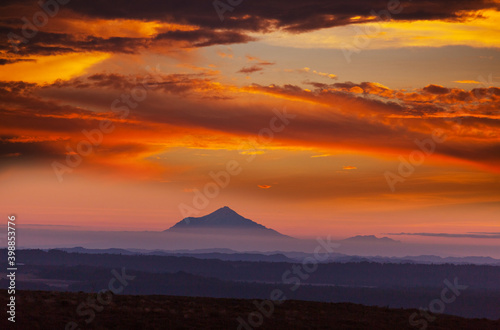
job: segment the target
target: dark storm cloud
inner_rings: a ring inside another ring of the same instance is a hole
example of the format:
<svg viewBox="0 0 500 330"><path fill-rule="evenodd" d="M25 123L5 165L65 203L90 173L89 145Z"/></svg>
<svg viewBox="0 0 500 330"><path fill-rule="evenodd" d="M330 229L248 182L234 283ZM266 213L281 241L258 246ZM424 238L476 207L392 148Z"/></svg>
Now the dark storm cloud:
<svg viewBox="0 0 500 330"><path fill-rule="evenodd" d="M49 159L54 157L61 156L61 154L58 150L64 139L55 139L51 141L38 140L35 138L31 138L24 136L4 136L0 136L0 159L7 160L20 160L34 158L40 158Z"/></svg>
<svg viewBox="0 0 500 330"><path fill-rule="evenodd" d="M36 35L26 43L17 44L18 50L16 54L21 56L34 55L57 55L76 52L94 51L98 51L118 53L136 53L150 43L150 40L143 38L134 38L116 37L104 38L96 36L77 37L72 34L60 33L51 33L38 31ZM12 33L22 37L22 29L11 29L6 26L0 27L0 35L6 35ZM11 53L15 52L10 42L5 38L4 42L0 43L0 49Z"/></svg>
<svg viewBox="0 0 500 330"><path fill-rule="evenodd" d="M423 88L424 91L433 94L448 94L450 91L450 89L442 86L436 85L431 84Z"/></svg>
<svg viewBox="0 0 500 330"><path fill-rule="evenodd" d="M185 41L191 43L191 46L198 47L203 47L220 44L246 43L255 39L240 33L231 31L215 31L205 30L183 31L178 31L178 30L159 34L155 39L160 40Z"/></svg>
<svg viewBox="0 0 500 330"><path fill-rule="evenodd" d="M180 47L205 47L213 45L247 43L256 39L238 32L228 31L195 30L193 31L171 31L159 34L154 39L146 38L114 37L105 38L97 36L93 36L77 37L72 34L56 33L48 33L40 31L28 42L18 44L16 54L21 56L34 55L57 55L78 52L94 51L131 54L140 52L144 48L170 42L183 42ZM23 35L20 29L14 30L4 27L0 27L0 35L6 34L12 32L18 35ZM13 49L10 42L0 43L0 50L4 50L13 54ZM24 59L0 59L0 65L16 62Z"/></svg>
<svg viewBox="0 0 500 330"><path fill-rule="evenodd" d="M404 20L462 20L469 17L471 11L493 8L499 9L500 5L489 0L435 1L426 1L368 0L338 1L324 0L308 1L288 0L266 1L260 0L246 1L224 12L225 19L221 21L212 1L198 0L180 2L176 1L152 0L119 2L108 0L74 0L61 6L57 14L49 20L56 20L62 17L86 19L130 19L182 24L198 27L198 29L190 31L175 30L161 33L151 38L130 38L118 37L104 38L98 35L77 38L72 33L48 33L43 31L43 27L27 42L20 44L20 54L40 54L45 55L84 51L100 51L124 53L134 53L159 41L186 42L188 47L202 47L220 44L246 43L255 39L247 35L248 31L264 33L279 29L295 33L299 33L337 26L356 24L383 19ZM5 13L4 18L0 20L0 34L6 37L0 45L0 49L12 51L12 45L6 36L11 32L21 37L24 22L20 19L26 14L28 21L32 21L30 15L40 9L37 1L8 1L1 4L0 9ZM356 20L350 20L356 16L362 17Z"/></svg>
<svg viewBox="0 0 500 330"><path fill-rule="evenodd" d="M343 1L320 0L307 1L291 0L281 0L271 1L263 0L243 1L232 10L225 13L228 18L221 22L213 6L213 1L197 0L183 2L156 0L118 2L110 0L100 0L82 1L74 0L68 3L67 7L77 12L91 17L145 19L153 20L170 21L195 25L205 28L214 28L237 29L251 31L264 31L270 28L274 24L278 27L295 32L302 32L335 26L351 24L350 17L358 16L367 17L372 16L371 11L379 12L388 10L388 6L400 7L396 4L404 5L404 9L399 13L391 15L393 19L400 20L464 19L463 12L492 8L499 8L499 4L488 0L475 1L471 0L454 1L450 0L432 1L410 1L364 0ZM393 12L399 11L393 8ZM229 4L223 0L222 3Z"/></svg>
<svg viewBox="0 0 500 330"><path fill-rule="evenodd" d="M255 65L248 67L244 67L238 71L238 73L242 73L249 74L260 71L264 70L263 69L263 68L256 65Z"/></svg>
<svg viewBox="0 0 500 330"><path fill-rule="evenodd" d="M31 59L23 59L19 58L15 59L4 58L0 58L0 65L13 64L11 63L22 62L35 62L35 60Z"/></svg>

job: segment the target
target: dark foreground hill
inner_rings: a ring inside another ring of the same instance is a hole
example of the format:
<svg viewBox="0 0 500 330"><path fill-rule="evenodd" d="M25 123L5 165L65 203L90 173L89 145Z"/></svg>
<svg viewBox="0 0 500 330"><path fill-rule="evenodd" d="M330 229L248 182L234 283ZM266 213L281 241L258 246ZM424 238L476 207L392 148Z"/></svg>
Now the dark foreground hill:
<svg viewBox="0 0 500 330"><path fill-rule="evenodd" d="M163 295L245 299L266 299L274 289L281 289L288 299L336 303L346 302L374 306L396 308L431 308L430 303L435 310L441 309L447 314L471 318L488 318L494 320L500 319L500 267L471 265L435 265L356 263L338 263L320 264L307 270L301 263L277 262L248 262L166 256L110 255L69 253L59 251L19 250L15 256L25 264L17 271L16 286L19 290L70 291L96 292L107 287L114 271L122 271L137 277L120 293L132 295ZM0 288L6 289L10 283L5 279L0 279ZM0 251L0 257L4 252L4 260L7 260L6 250Z"/></svg>
<svg viewBox="0 0 500 330"><path fill-rule="evenodd" d="M372 307L348 303L323 303L288 300L263 310L268 316L264 316L255 305L262 305L263 301L257 300L163 296L143 296L121 295L111 296L110 303L104 306L96 303L96 311L92 314L87 312L91 310L88 306L78 309L82 303L90 301L97 302L96 294L37 291L16 291L17 311L15 328L20 329L188 329L364 329L421 329L423 324L411 325L409 319L419 310ZM500 321L480 319L468 319L446 315L441 315L427 325L427 329L470 329L495 330L500 328ZM8 329L14 325L3 316L0 320L0 329ZM0 302L5 306L8 298L6 290L0 290ZM251 312L254 318L249 318ZM87 325L86 320L91 320Z"/></svg>

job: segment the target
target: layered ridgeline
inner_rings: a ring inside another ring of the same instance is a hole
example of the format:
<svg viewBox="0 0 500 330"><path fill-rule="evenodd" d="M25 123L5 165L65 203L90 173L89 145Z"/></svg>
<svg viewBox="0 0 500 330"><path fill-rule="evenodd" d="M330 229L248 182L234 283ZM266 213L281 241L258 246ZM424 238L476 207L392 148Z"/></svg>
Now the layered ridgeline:
<svg viewBox="0 0 500 330"><path fill-rule="evenodd" d="M227 233L233 235L269 237L282 238L292 238L276 231L242 216L227 206L225 206L207 215L200 217L187 217L164 232L192 234L205 234L209 233L214 234L222 234Z"/></svg>

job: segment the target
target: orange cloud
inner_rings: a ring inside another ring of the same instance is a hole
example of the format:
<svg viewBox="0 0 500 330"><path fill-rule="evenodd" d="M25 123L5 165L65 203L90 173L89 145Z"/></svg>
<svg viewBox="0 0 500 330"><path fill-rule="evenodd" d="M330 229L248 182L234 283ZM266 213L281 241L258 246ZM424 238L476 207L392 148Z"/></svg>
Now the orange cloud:
<svg viewBox="0 0 500 330"><path fill-rule="evenodd" d="M69 18L56 16L54 20L44 28L44 32L60 33L62 31L80 36L93 36L105 38L117 37L124 38L148 38L167 31L192 31L197 29L198 27L191 25L161 22L162 21L148 21L129 19L104 19L84 17L86 18L73 17Z"/></svg>
<svg viewBox="0 0 500 330"><path fill-rule="evenodd" d="M464 84L480 84L480 82L473 80L457 80L459 81L455 81L453 82Z"/></svg>
<svg viewBox="0 0 500 330"><path fill-rule="evenodd" d="M223 58L233 58L233 54L231 49L229 48L228 47L227 52L225 52L221 50L217 50L217 55L218 55Z"/></svg>
<svg viewBox="0 0 500 330"><path fill-rule="evenodd" d="M20 153L27 156L31 151L35 155L67 155L64 143L50 140L50 136L63 136L74 145L82 138L82 130L96 129L102 120L111 119L118 129L106 137L101 150L118 153L135 161L146 161L151 156L168 148L180 147L213 150L222 149L238 151L240 155L264 154L270 150L321 150L322 155L308 156L313 158L336 153L340 150L351 150L374 155L406 153L415 149L414 139L425 140L437 129L444 130L448 140L436 149L435 161L440 156L498 168L499 153L495 152L498 147L500 132L495 111L500 101L500 88L475 88L471 91L432 85L410 91L394 90L376 83L336 83L332 84L310 83L315 88L308 91L295 85L246 86L242 87L221 83L209 72L201 71L195 74L160 74L158 83L149 90L145 99L131 109L128 118L118 118L109 107L116 96L134 89L141 76L113 74L94 74L42 86L10 82L1 84L9 97L3 99L4 108L0 110L3 120L0 126L5 134L12 134L7 139L4 154ZM242 151L239 147L248 135L257 137L260 130L269 126L269 120L275 115L269 110L279 104L285 104L288 112L297 115L298 120L291 120L290 127L273 135L273 141L256 148L250 146ZM111 166L115 163L101 158L105 151L88 158L94 162ZM355 88L362 89L362 93L351 92ZM394 138L403 134L408 138ZM472 149L464 149L462 145L467 145Z"/></svg>
<svg viewBox="0 0 500 330"><path fill-rule="evenodd" d="M258 65L273 65L276 63L263 60L258 57L254 56L246 55L247 60L250 62L257 62Z"/></svg>
<svg viewBox="0 0 500 330"><path fill-rule="evenodd" d="M0 70L0 80L22 81L26 82L43 83L51 83L59 79L66 80L76 76L84 74L86 70L95 64L101 62L110 57L109 54L99 52L97 53L90 52L88 53L77 53L64 55L44 56L38 56L30 57L35 61L19 62L2 66L2 70Z"/></svg>
<svg viewBox="0 0 500 330"><path fill-rule="evenodd" d="M385 49L405 47L441 47L451 45L465 45L473 47L500 47L500 34L497 28L500 12L497 4L489 4L497 9L475 10L470 11L455 9L453 19L435 19L431 17L418 19L411 17L405 20L403 13L410 13L412 5L408 5L401 14L395 15L389 20L381 21L375 17L364 17L364 19L346 20L348 24L356 23L356 30L349 26L334 26L293 35L293 38L287 37L288 33L282 30L274 31L264 36L267 44L287 47L314 48L346 49L359 50L354 41L362 34L368 41L362 49Z"/></svg>

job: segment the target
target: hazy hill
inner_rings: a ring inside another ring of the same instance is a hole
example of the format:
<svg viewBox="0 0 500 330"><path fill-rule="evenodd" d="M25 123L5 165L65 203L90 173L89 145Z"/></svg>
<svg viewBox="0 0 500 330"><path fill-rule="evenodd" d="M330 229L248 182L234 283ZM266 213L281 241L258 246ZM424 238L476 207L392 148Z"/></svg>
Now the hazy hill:
<svg viewBox="0 0 500 330"><path fill-rule="evenodd" d="M203 249L161 250L131 249L89 249L81 247L75 247L73 248L57 248L57 250L73 253L100 254L144 255L171 256L180 256L193 257L203 259L212 259L242 261L292 262L300 262L306 258L315 256L311 253L284 251L269 251L265 252L253 251L239 252L234 250L222 248ZM328 259L321 262L325 263L338 262L366 262L389 263L407 263L430 264L466 264L489 265L500 265L500 260L489 257L470 256L468 257L442 257L431 255L410 256L402 257L360 256L335 253L331 253Z"/></svg>
<svg viewBox="0 0 500 330"><path fill-rule="evenodd" d="M401 242L387 237L383 237L379 238L374 235L358 235L353 237L352 237L342 240L341 241L341 242L346 243L363 243L380 244L387 243L392 244L390 243L394 243L396 244Z"/></svg>

